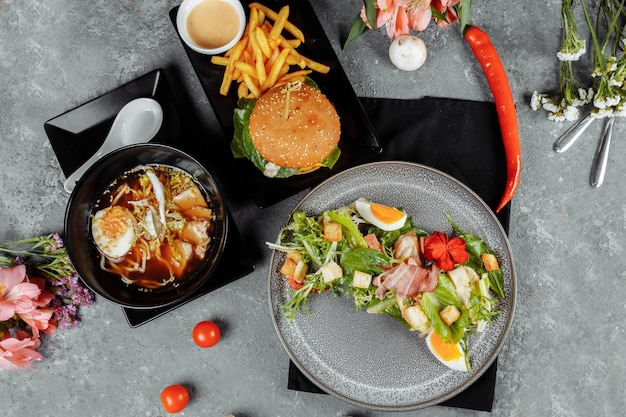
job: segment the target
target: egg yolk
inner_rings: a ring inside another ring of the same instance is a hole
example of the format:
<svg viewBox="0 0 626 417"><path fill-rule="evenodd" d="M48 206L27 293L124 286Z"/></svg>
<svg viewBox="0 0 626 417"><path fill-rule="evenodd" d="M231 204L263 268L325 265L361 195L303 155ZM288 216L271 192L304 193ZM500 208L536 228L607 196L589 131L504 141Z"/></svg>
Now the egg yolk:
<svg viewBox="0 0 626 417"><path fill-rule="evenodd" d="M103 232L106 238L113 240L119 239L129 230L129 213L124 209L118 206L112 206L102 217L101 221L104 226Z"/></svg>
<svg viewBox="0 0 626 417"><path fill-rule="evenodd" d="M374 216L383 223L390 224L402 219L404 215L404 213L397 209L375 203L371 203L370 206L371 211Z"/></svg>
<svg viewBox="0 0 626 417"><path fill-rule="evenodd" d="M431 346L433 350L442 360L446 361L450 361L458 359L462 357L462 354L458 347L457 343L445 343L437 332L433 331L430 337Z"/></svg>

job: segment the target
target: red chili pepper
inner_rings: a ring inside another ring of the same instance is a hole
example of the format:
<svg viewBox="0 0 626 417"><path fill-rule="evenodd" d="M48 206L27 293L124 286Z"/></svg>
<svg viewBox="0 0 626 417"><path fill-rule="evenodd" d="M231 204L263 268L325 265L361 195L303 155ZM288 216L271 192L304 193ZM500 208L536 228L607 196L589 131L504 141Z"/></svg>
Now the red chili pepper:
<svg viewBox="0 0 626 417"><path fill-rule="evenodd" d="M522 166L520 142L515 104L504 67L495 48L491 42L487 33L475 26L468 26L464 33L464 37L482 67L492 92L496 107L505 151L507 166L507 182L501 199L496 209L496 213L506 206L512 198L519 186Z"/></svg>

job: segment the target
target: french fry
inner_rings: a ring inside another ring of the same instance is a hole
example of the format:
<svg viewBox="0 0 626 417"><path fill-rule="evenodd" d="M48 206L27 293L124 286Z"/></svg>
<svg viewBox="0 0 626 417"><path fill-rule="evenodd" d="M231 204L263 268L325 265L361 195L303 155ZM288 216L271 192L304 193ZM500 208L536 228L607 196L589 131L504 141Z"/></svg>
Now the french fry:
<svg viewBox="0 0 626 417"><path fill-rule="evenodd" d="M260 97L261 93L258 85L255 81L250 75L246 74L245 73L243 77L244 79L244 84L246 85L247 89L251 94L254 97ZM242 97L241 95L238 97Z"/></svg>
<svg viewBox="0 0 626 417"><path fill-rule="evenodd" d="M259 47L263 53L263 54L266 58L270 58L272 54L272 50L270 48L267 37L265 33L262 28L257 27L255 31L256 40Z"/></svg>
<svg viewBox="0 0 626 417"><path fill-rule="evenodd" d="M245 46L245 42L239 41L233 48L233 53L229 57L229 61L226 67L225 74L222 82L220 88L220 94L227 95L229 89L232 82L234 69L234 63L240 56Z"/></svg>
<svg viewBox="0 0 626 417"><path fill-rule="evenodd" d="M301 44L302 42L298 39L288 39L282 38L281 43L285 47L290 47L294 49L298 48Z"/></svg>
<svg viewBox="0 0 626 417"><path fill-rule="evenodd" d="M306 67L306 63L304 59L302 57L290 54L287 57L286 62L290 65L296 65L303 69Z"/></svg>
<svg viewBox="0 0 626 417"><path fill-rule="evenodd" d="M327 66L311 59L303 56L303 58L306 64L306 66L317 72L324 74L326 74L330 71L330 67Z"/></svg>
<svg viewBox="0 0 626 417"><path fill-rule="evenodd" d="M278 20L278 13L261 4L257 2L254 2L249 5L249 7L254 7L263 12L266 16L274 21ZM287 20L284 25L284 29L302 42L306 41L305 40L304 36L301 30Z"/></svg>
<svg viewBox="0 0 626 417"><path fill-rule="evenodd" d="M274 24L268 36L273 39L277 39L282 32L284 28L288 18L290 9L288 5L284 5L280 10L274 22Z"/></svg>
<svg viewBox="0 0 626 417"><path fill-rule="evenodd" d="M249 90L248 85L244 82L243 82L238 85L237 93L238 97L245 97L249 94ZM244 75L244 80L245 82L245 73Z"/></svg>
<svg viewBox="0 0 626 417"><path fill-rule="evenodd" d="M256 36L250 36L249 40L252 48L252 55L254 59L257 76L256 78L258 79L261 85L263 85L267 77L264 65L263 54L259 46L257 41Z"/></svg>
<svg viewBox="0 0 626 417"><path fill-rule="evenodd" d="M258 26L259 21L258 10L257 8L251 8L250 11L249 23L248 23L247 27L244 32L249 37L251 33L255 31Z"/></svg>
<svg viewBox="0 0 626 417"><path fill-rule="evenodd" d="M240 61L235 63L235 68L239 70L243 75L247 74L248 75L256 78L257 76L257 72L255 67L248 63L246 62Z"/></svg>
<svg viewBox="0 0 626 417"><path fill-rule="evenodd" d="M303 81L305 76L311 73L313 71L311 70L301 70L297 71L285 74L277 80L276 85L281 84L281 85L288 82L299 81Z"/></svg>
<svg viewBox="0 0 626 417"><path fill-rule="evenodd" d="M211 62L216 65L225 67L223 78L220 87L220 94L227 95L233 83L238 83L236 93L239 98L258 98L266 91L275 86L281 86L294 81L301 81L313 71L326 74L330 69L328 66L302 55L296 50L304 41L304 36L301 30L289 21L289 6L284 6L277 12L257 2L249 4L250 16L243 35L239 42L222 56L211 56ZM283 36L286 32L292 35L288 39Z"/></svg>
<svg viewBox="0 0 626 417"><path fill-rule="evenodd" d="M265 13L262 11L255 8L257 10L258 20L257 26L263 26L266 21L265 18Z"/></svg>
<svg viewBox="0 0 626 417"><path fill-rule="evenodd" d="M279 53L280 53L278 48L275 48L270 58L266 61L265 65L266 73L270 71L275 62L278 57Z"/></svg>
<svg viewBox="0 0 626 417"><path fill-rule="evenodd" d="M229 60L227 57L224 57L215 55L211 57L211 62L216 65L222 66L226 66L228 64Z"/></svg>
<svg viewBox="0 0 626 417"><path fill-rule="evenodd" d="M279 74L282 69L289 51L288 49L283 49L280 53L274 64L269 72L266 80L262 84L263 87L268 88L274 84L278 78Z"/></svg>

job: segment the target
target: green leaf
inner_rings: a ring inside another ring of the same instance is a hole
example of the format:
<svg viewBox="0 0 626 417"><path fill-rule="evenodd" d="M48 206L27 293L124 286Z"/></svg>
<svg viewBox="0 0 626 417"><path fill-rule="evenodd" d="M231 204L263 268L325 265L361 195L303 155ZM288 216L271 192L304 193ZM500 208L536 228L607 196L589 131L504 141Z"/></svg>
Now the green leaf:
<svg viewBox="0 0 626 417"><path fill-rule="evenodd" d="M391 308L395 305L397 305L394 292L393 291L389 291L384 299L381 300L377 298L374 298L367 308L367 312L371 314L385 314L387 310Z"/></svg>
<svg viewBox="0 0 626 417"><path fill-rule="evenodd" d="M444 342L449 343L454 342L452 331L442 320L439 314L441 307L435 294L434 293L426 292L422 298L420 304L424 313L428 318L435 331L436 331Z"/></svg>
<svg viewBox="0 0 626 417"><path fill-rule="evenodd" d="M382 301L376 297L374 297L367 307L366 311L371 314L385 314L395 319L406 327L410 329L411 327L407 321L402 317L402 313L396 301L395 296L395 291L389 291L386 296Z"/></svg>
<svg viewBox="0 0 626 417"><path fill-rule="evenodd" d="M460 28L462 36L466 29L470 24L470 16L472 0L464 0L455 6L460 23Z"/></svg>
<svg viewBox="0 0 626 417"><path fill-rule="evenodd" d="M377 29L377 17L376 0L364 0L365 14L370 27Z"/></svg>
<svg viewBox="0 0 626 417"><path fill-rule="evenodd" d="M347 38L344 44L342 49L345 49L347 44L353 40L359 37L364 31L366 27L365 23L364 23L359 13L355 18L352 24Z"/></svg>
<svg viewBox="0 0 626 417"><path fill-rule="evenodd" d="M447 22L448 21L446 15L445 15L436 8L435 6L431 5L430 7L432 15L433 18Z"/></svg>
<svg viewBox="0 0 626 417"><path fill-rule="evenodd" d="M381 273L385 270L382 266L389 268L392 264L392 258L377 250L369 248L357 248L355 249L347 249L342 252L340 264L344 272L344 276L352 278L356 270L373 275L377 275Z"/></svg>
<svg viewBox="0 0 626 417"><path fill-rule="evenodd" d="M356 16L352 24L347 38L343 45L343 49L345 49L346 45L351 41L355 39L361 35L367 27L366 23L365 23L361 17L360 11ZM376 23L377 19L377 15L376 0L363 0L364 9L366 18L371 28L377 29Z"/></svg>

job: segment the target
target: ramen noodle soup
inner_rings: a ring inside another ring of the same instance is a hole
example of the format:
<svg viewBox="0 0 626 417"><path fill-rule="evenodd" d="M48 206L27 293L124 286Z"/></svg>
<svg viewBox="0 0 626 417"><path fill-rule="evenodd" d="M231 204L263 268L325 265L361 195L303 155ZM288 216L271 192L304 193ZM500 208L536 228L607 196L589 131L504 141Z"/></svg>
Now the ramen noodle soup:
<svg viewBox="0 0 626 417"><path fill-rule="evenodd" d="M200 267L210 246L214 227L214 213L196 181L184 171L171 167L159 165L145 165L130 170L111 183L94 208L91 225L92 236L100 255L100 265L102 269L118 276L127 284L136 286L146 290L153 290L170 285L176 286Z"/></svg>

